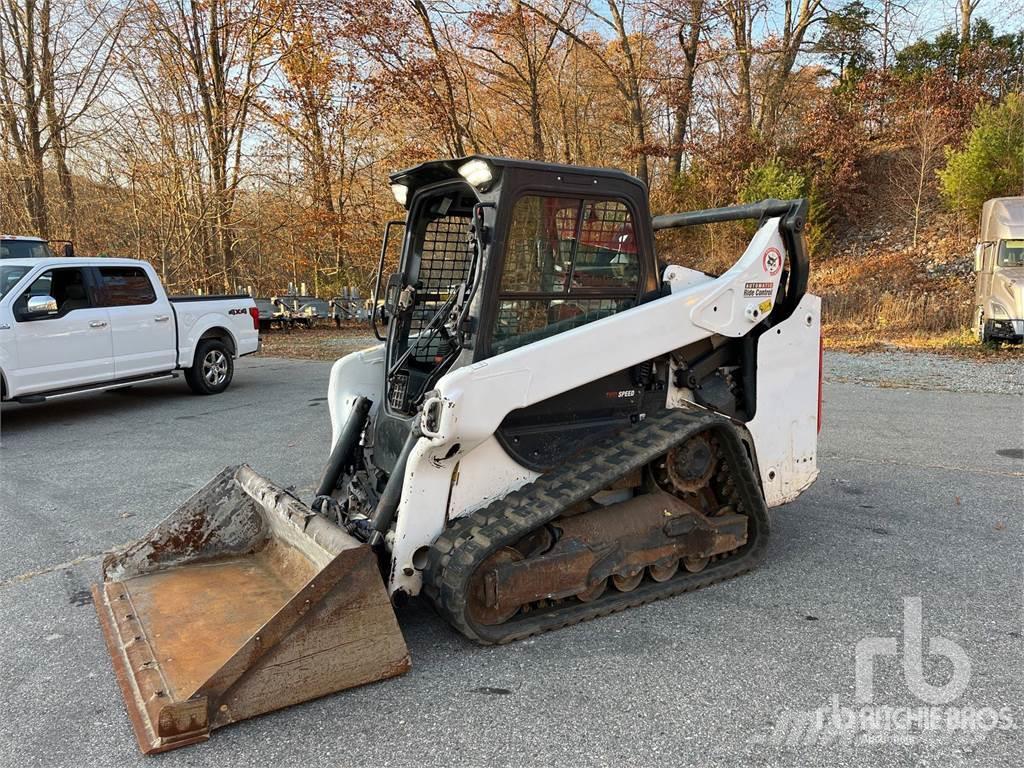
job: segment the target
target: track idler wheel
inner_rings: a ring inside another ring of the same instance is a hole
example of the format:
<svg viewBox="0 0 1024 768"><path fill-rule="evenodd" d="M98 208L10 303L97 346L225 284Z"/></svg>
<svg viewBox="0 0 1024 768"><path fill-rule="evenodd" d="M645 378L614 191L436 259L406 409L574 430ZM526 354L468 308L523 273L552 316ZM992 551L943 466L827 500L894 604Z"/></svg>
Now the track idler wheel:
<svg viewBox="0 0 1024 768"><path fill-rule="evenodd" d="M678 491L696 493L707 486L713 475L717 460L716 452L708 437L704 435L695 435L681 445L669 450L664 464L669 480Z"/></svg>
<svg viewBox="0 0 1024 768"><path fill-rule="evenodd" d="M693 573L697 573L704 570L704 568L709 564L709 557L699 557L691 556L683 559L683 565L686 571Z"/></svg>
<svg viewBox="0 0 1024 768"><path fill-rule="evenodd" d="M667 581L677 573L680 563L679 559L674 559L667 563L650 565L648 569L650 575L653 580L660 583Z"/></svg>
<svg viewBox="0 0 1024 768"><path fill-rule="evenodd" d="M643 581L644 570L642 568L632 573L616 574L611 576L612 583L619 592L629 592L634 590Z"/></svg>

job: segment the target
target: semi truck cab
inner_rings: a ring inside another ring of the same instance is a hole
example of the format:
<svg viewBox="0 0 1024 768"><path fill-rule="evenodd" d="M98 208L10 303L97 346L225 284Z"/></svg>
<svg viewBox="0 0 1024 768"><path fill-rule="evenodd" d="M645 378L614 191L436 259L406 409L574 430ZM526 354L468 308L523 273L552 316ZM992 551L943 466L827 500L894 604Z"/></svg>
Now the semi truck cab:
<svg viewBox="0 0 1024 768"><path fill-rule="evenodd" d="M974 269L976 276L975 311L974 318L976 336L983 342L994 340L1019 342L1024 341L1024 196L990 199L983 204L979 240L975 246Z"/></svg>

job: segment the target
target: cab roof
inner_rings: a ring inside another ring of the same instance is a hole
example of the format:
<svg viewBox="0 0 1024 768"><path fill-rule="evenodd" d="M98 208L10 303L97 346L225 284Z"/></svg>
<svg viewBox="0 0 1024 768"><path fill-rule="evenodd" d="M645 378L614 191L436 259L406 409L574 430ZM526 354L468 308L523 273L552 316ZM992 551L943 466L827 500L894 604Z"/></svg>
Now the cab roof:
<svg viewBox="0 0 1024 768"><path fill-rule="evenodd" d="M51 257L23 258L7 258L0 260L0 266L26 266L49 265L57 267L90 266L136 266L149 263L138 259L122 257L64 257L55 256Z"/></svg>
<svg viewBox="0 0 1024 768"><path fill-rule="evenodd" d="M8 235L0 233L0 240L11 240L35 242L41 242L45 243L49 241L42 238L34 236Z"/></svg>
<svg viewBox="0 0 1024 768"><path fill-rule="evenodd" d="M1011 239L1024 238L1024 196L995 198L985 201L982 211L981 236L981 241L995 241L1005 239Z"/></svg>
<svg viewBox="0 0 1024 768"><path fill-rule="evenodd" d="M391 174L389 178L391 183L408 185L410 193L419 187L446 180L460 178L458 170L462 165L471 160L482 160L500 171L505 169L566 175L577 177L591 176L597 178L615 180L635 185L646 195L646 185L638 178L618 169L588 167L475 154L457 158L433 160Z"/></svg>

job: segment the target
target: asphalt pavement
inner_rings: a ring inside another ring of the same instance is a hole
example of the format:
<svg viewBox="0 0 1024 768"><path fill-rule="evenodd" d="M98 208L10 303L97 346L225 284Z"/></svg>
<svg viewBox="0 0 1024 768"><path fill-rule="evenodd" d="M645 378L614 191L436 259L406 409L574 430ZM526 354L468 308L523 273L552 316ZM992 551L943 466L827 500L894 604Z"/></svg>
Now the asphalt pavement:
<svg viewBox="0 0 1024 768"><path fill-rule="evenodd" d="M138 754L88 593L104 551L140 536L224 466L244 461L308 499L328 451L327 364L260 358L240 361L233 386L220 397L194 398L181 380L38 405L4 404L0 419L0 766L459 766L606 765L612 766L907 765L1020 766L1024 760L1024 555L1024 398L1018 395L901 387L899 375L879 383L827 381L817 483L794 503L772 512L773 532L766 563L752 574L690 594L510 645L483 649L463 640L418 601L398 611L414 664L407 676L335 695L216 731L207 743L145 760ZM821 711L825 722L855 707L855 655L859 641L892 637L901 653L875 658L873 703L916 711L928 704L912 682L904 610L916 597L923 613L923 675L935 691L952 679L951 647L961 649L969 667L966 688L938 714L976 723L974 730L939 728L916 734L914 745L868 727L829 734L803 727ZM1017 728L990 727L972 713L1001 710Z"/></svg>

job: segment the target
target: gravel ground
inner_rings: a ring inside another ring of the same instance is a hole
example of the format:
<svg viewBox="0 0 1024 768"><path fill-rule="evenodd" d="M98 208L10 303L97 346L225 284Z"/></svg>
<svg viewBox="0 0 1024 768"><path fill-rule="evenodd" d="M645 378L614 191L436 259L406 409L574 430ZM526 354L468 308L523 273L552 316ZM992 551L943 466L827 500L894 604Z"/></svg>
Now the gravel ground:
<svg viewBox="0 0 1024 768"><path fill-rule="evenodd" d="M862 353L828 352L825 357L825 380L831 382L847 382L873 386L1002 394L1024 394L1024 349L1018 359L1004 361L981 361L936 354L895 351Z"/></svg>

